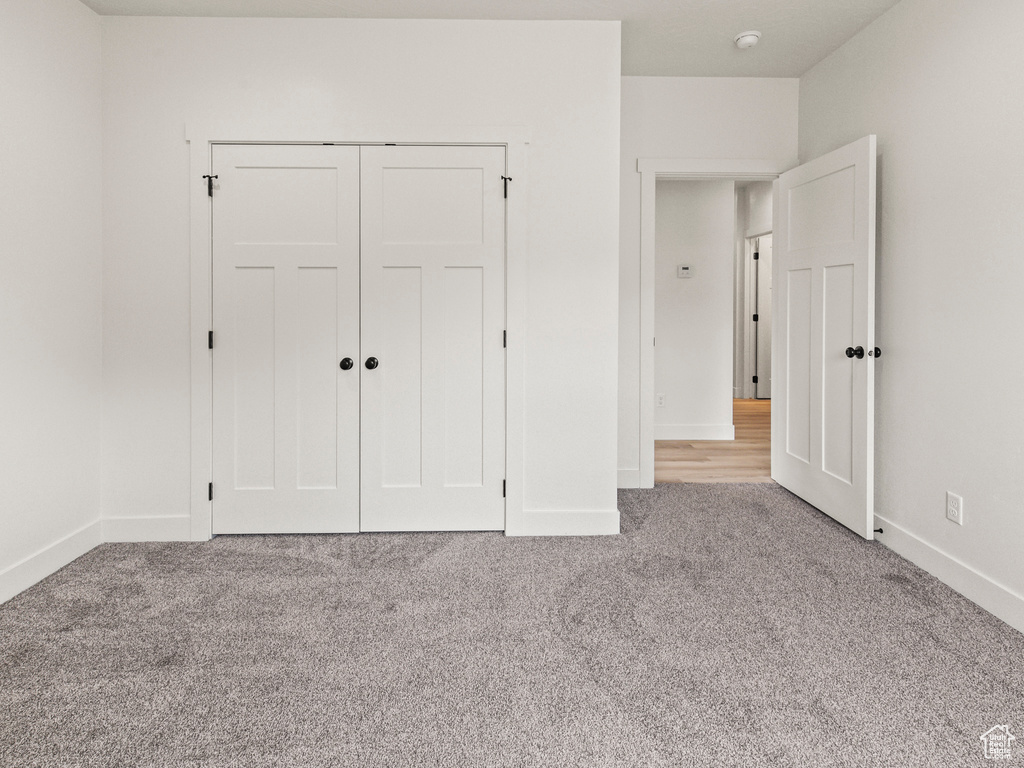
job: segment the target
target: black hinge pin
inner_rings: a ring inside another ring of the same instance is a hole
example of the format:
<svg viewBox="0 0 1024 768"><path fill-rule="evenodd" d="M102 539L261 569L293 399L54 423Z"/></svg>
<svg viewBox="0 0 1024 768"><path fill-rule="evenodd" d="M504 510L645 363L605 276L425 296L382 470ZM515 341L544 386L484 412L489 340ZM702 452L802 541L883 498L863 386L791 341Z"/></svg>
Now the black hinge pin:
<svg viewBox="0 0 1024 768"><path fill-rule="evenodd" d="M758 382L758 375L757 377L756 375L752 377L752 382L755 384L759 383Z"/></svg>
<svg viewBox="0 0 1024 768"><path fill-rule="evenodd" d="M506 484L507 480L503 479L503 490L502 494L503 498L506 497Z"/></svg>
<svg viewBox="0 0 1024 768"><path fill-rule="evenodd" d="M753 260L759 260L759 254L756 250L753 255Z"/></svg>
<svg viewBox="0 0 1024 768"><path fill-rule="evenodd" d="M506 330L504 331L503 332L503 348L507 348L507 330Z"/></svg>
<svg viewBox="0 0 1024 768"><path fill-rule="evenodd" d="M208 194L212 199L213 195L213 180L220 177L217 175L203 175L202 179L203 178L207 180L208 186Z"/></svg>
<svg viewBox="0 0 1024 768"><path fill-rule="evenodd" d="M508 199L508 184L513 178L502 175L501 177L504 183L504 198Z"/></svg>
<svg viewBox="0 0 1024 768"><path fill-rule="evenodd" d="M753 322L758 322L759 318L759 316L758 314L754 314L753 317Z"/></svg>
<svg viewBox="0 0 1024 768"><path fill-rule="evenodd" d="M211 501L213 500L213 484L211 481L208 486L208 500Z"/></svg>
<svg viewBox="0 0 1024 768"><path fill-rule="evenodd" d="M208 333L208 348L212 350L214 347L214 333L211 329Z"/></svg>

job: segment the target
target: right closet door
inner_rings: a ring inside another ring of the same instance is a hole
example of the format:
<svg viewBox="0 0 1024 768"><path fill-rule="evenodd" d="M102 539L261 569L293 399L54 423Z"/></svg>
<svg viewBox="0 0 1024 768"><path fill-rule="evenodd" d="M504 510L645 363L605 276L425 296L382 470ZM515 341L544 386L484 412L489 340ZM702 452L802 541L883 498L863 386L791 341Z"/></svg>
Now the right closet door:
<svg viewBox="0 0 1024 768"><path fill-rule="evenodd" d="M505 262L504 147L363 146L360 159L360 305L361 309L360 412L360 529L364 531L463 530L503 530L505 461Z"/></svg>

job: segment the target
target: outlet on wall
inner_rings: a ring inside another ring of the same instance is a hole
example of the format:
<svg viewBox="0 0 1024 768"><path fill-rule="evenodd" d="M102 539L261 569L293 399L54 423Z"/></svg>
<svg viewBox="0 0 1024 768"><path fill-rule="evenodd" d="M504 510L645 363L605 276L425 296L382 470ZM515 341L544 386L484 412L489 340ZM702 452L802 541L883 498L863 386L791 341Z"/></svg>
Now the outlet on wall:
<svg viewBox="0 0 1024 768"><path fill-rule="evenodd" d="M656 407L665 407L665 397L664 393L656 393Z"/></svg>
<svg viewBox="0 0 1024 768"><path fill-rule="evenodd" d="M963 500L961 496L951 492L947 492L946 501L946 518L960 525L963 526Z"/></svg>

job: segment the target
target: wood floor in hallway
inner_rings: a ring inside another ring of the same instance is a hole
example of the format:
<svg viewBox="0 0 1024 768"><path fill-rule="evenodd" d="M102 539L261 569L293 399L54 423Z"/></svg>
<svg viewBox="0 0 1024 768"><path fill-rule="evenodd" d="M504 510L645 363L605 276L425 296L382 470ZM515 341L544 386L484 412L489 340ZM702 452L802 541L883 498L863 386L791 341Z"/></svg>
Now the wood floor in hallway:
<svg viewBox="0 0 1024 768"><path fill-rule="evenodd" d="M770 482L770 427L771 401L738 399L734 401L735 441L655 441L655 483L692 482L706 483L711 482Z"/></svg>

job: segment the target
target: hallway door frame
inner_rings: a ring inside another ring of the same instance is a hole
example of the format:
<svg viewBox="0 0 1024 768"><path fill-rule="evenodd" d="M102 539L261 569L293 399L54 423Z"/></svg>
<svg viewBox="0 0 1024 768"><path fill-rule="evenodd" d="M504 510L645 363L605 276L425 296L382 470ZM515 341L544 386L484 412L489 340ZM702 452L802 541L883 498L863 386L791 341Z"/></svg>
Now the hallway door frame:
<svg viewBox="0 0 1024 768"><path fill-rule="evenodd" d="M702 180L773 181L793 165L765 159L688 159L684 158L650 159L639 158L637 162L637 172L641 174L640 304L639 449L639 471L619 470L618 486L622 488L638 487L651 489L654 485L654 415L655 399L654 386L655 302L655 219L656 185L658 180Z"/></svg>

